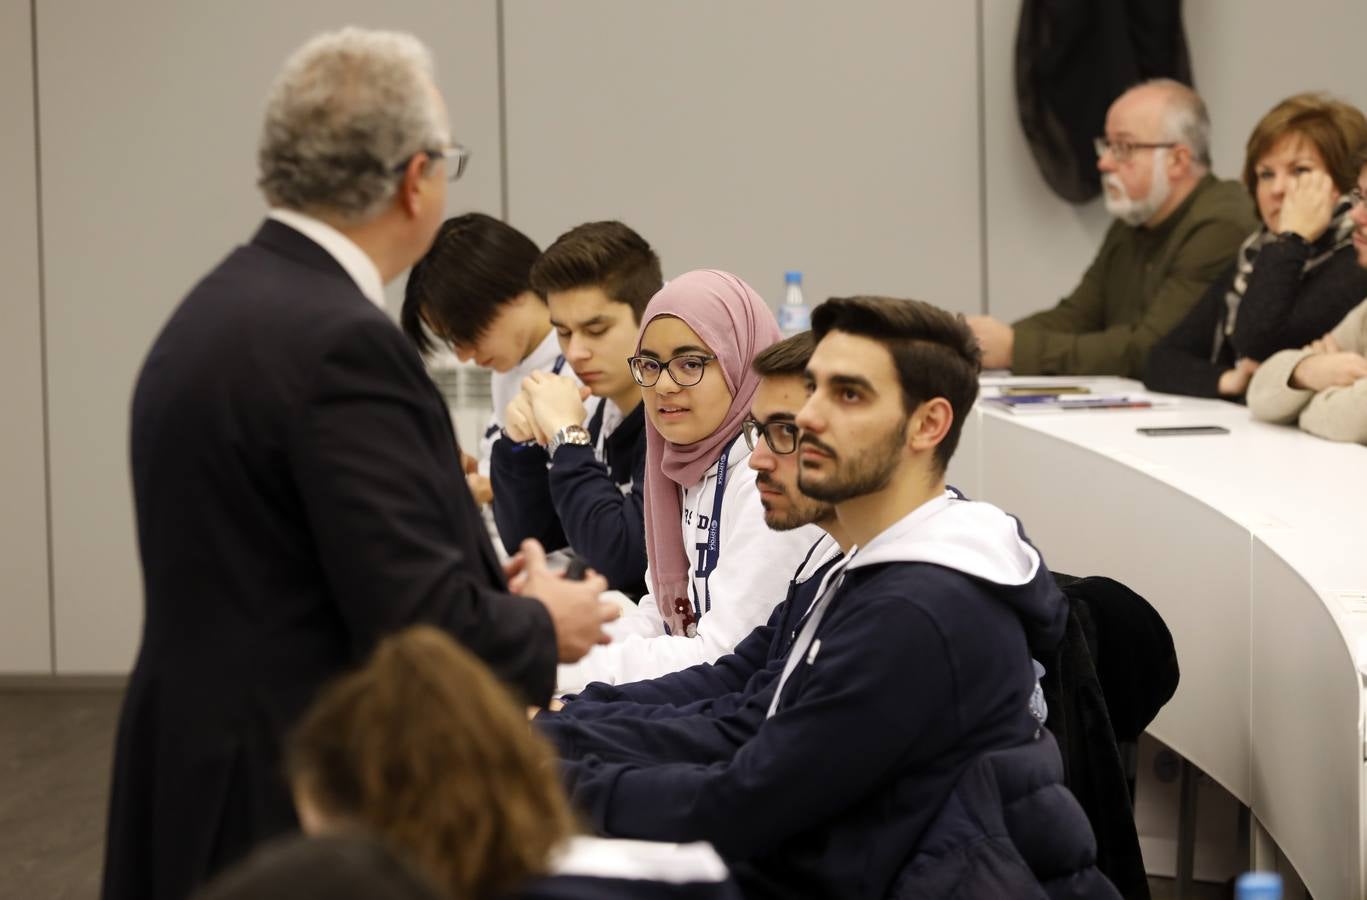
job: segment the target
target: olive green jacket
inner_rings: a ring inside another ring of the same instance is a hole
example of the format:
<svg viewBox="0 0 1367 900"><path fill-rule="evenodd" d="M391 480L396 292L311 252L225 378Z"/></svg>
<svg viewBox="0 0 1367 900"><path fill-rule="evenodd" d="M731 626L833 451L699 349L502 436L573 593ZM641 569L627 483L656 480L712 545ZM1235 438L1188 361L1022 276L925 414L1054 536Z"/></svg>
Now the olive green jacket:
<svg viewBox="0 0 1367 900"><path fill-rule="evenodd" d="M1241 243L1257 226L1252 204L1242 184L1206 175L1179 208L1154 228L1130 226L1118 220L1111 225L1096 258L1076 289L1055 307L1016 322L1012 369L1017 374L1076 374L1142 377L1148 354L1153 345L1181 322L1208 286L1230 265Z"/></svg>

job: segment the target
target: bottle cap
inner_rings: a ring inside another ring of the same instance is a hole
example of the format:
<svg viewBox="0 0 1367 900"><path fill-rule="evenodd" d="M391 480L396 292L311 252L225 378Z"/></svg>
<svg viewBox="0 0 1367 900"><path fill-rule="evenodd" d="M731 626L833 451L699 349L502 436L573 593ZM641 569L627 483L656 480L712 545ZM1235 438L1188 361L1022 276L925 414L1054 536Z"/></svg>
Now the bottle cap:
<svg viewBox="0 0 1367 900"><path fill-rule="evenodd" d="M1264 900L1264 898L1280 898L1282 894L1282 879L1280 875L1270 872L1249 872L1239 876L1236 882L1236 897L1240 900Z"/></svg>
<svg viewBox="0 0 1367 900"><path fill-rule="evenodd" d="M794 270L785 271L785 284L802 284L802 272Z"/></svg>

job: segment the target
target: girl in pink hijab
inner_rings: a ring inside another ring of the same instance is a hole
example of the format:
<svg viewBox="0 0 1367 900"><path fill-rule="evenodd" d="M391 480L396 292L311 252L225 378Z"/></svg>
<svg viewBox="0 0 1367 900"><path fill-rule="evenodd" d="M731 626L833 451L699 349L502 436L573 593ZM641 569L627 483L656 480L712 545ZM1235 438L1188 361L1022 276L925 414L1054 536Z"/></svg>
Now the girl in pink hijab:
<svg viewBox="0 0 1367 900"><path fill-rule="evenodd" d="M592 681L621 683L651 678L721 657L764 621L786 594L789 580L821 533L812 525L778 533L766 527L747 446L740 433L760 380L750 365L755 356L781 338L776 321L762 298L737 276L717 270L696 270L671 280L653 297L644 314L631 372L641 387L646 421L645 527L648 562L646 595L638 608L610 627L614 643L594 649L581 663L560 667L560 692L575 690Z"/></svg>

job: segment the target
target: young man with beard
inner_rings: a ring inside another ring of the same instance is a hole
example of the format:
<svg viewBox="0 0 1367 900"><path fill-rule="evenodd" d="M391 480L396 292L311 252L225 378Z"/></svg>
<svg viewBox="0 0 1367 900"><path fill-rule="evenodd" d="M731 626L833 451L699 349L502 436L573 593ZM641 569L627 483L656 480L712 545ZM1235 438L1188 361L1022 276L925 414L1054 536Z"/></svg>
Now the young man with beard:
<svg viewBox="0 0 1367 900"><path fill-rule="evenodd" d="M806 398L804 373L815 343L809 331L784 339L758 355L751 366L762 378L743 429L751 450L749 465L754 469L767 527L783 532L814 523L828 533L813 546L789 585L787 598L775 608L768 622L714 663L698 665L657 678L619 685L595 682L563 704L553 700L550 708L562 714L537 719L547 731L573 742L575 726L570 721L625 716L654 719L703 713L718 716L735 711L770 685L825 572L842 556L843 532L829 504L806 497L797 488L797 427L794 421ZM647 743L670 740L667 735L644 728ZM637 747L633 752L645 752L645 746L625 737ZM734 745L723 741L723 747L733 751Z"/></svg>
<svg viewBox="0 0 1367 900"><path fill-rule="evenodd" d="M1040 716L1030 708L1035 676L1031 659L1055 647L1064 630L1068 606L1037 551L1024 539L1015 520L989 504L969 502L945 487L944 472L977 391L978 350L963 320L923 303L857 296L827 301L812 315L817 346L807 368L808 397L799 414L799 488L807 496L832 504L851 553L828 571L774 679L753 701L721 719L700 715L651 723L676 739L656 741L647 754L606 739L624 723L615 718L552 734L568 761L564 770L575 801L598 831L618 836L675 841L712 840L749 896L884 898L967 765L987 752L1034 745L1041 732ZM1029 826L1073 847L1080 826L1047 816ZM717 753L719 742L729 739L734 751Z"/></svg>
<svg viewBox="0 0 1367 900"><path fill-rule="evenodd" d="M1143 83L1120 96L1108 110L1104 134L1096 143L1107 211L1115 217L1098 254L1076 289L1055 307L1008 325L989 316L969 316L968 323L982 346L984 368L1009 368L1017 374L1117 375L1141 379L1150 348L1180 323L1210 283L1226 269L1244 239L1258 226L1248 197L1237 182L1217 180L1210 172L1209 121L1203 100L1186 85L1162 79Z"/></svg>

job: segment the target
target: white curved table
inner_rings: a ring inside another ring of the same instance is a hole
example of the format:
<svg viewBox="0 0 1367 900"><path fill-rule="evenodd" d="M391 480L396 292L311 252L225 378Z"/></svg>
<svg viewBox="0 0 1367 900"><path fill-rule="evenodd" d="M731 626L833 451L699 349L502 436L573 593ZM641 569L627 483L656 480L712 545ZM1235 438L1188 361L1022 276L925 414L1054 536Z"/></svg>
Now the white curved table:
<svg viewBox="0 0 1367 900"><path fill-rule="evenodd" d="M1020 415L980 402L968 420L949 474L949 482L1018 516L1052 568L1079 575L1104 574L1128 584L1156 607L1173 633L1182 672L1178 692L1148 729L1247 805L1266 835L1255 835L1255 850L1269 836L1318 900L1364 897L1365 788L1364 671L1367 667L1367 448L1322 441L1290 428L1255 422L1244 407L1218 401L1183 398L1174 407L1148 410L1096 410ZM1140 426L1222 424L1230 435L1149 438L1135 431ZM1092 391L1140 390L1138 383L1099 378ZM1050 379L1019 378L1032 384Z"/></svg>

